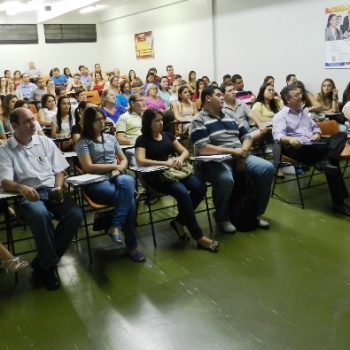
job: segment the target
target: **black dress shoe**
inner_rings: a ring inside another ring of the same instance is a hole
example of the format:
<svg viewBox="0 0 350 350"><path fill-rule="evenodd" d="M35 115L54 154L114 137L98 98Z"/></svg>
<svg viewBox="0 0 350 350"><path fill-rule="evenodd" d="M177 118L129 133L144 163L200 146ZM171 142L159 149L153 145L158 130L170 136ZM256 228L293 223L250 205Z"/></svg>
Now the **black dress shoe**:
<svg viewBox="0 0 350 350"><path fill-rule="evenodd" d="M349 216L350 216L350 209L348 205L344 203L340 204L333 204L332 208L333 212L335 212L342 215Z"/></svg>
<svg viewBox="0 0 350 350"><path fill-rule="evenodd" d="M325 160L314 164L315 168L319 171L322 171L328 174L333 174L338 172L339 170L340 169L336 166L332 165L329 161Z"/></svg>
<svg viewBox="0 0 350 350"><path fill-rule="evenodd" d="M34 268L33 273L33 277L35 281L36 282L40 281L45 287L46 289L51 291L56 290L60 287L60 282L56 266L52 266L54 267L51 267L47 270L45 270L40 267L38 267Z"/></svg>

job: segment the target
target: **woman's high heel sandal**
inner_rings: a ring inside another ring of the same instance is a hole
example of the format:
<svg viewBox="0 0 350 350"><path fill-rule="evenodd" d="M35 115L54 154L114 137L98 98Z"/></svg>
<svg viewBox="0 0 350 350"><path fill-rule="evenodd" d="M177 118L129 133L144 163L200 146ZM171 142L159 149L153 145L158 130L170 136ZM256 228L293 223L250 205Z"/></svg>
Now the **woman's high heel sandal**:
<svg viewBox="0 0 350 350"><path fill-rule="evenodd" d="M0 268L4 269L7 273L10 272L18 272L23 271L29 268L31 266L30 265L27 261L23 260L20 259L20 257L16 257L11 259L1 261L0 264Z"/></svg>
<svg viewBox="0 0 350 350"><path fill-rule="evenodd" d="M219 244L219 242L214 240L211 240L211 244L210 242L209 246L204 246L198 242L198 248L201 249L206 250L211 252L216 253L218 252Z"/></svg>

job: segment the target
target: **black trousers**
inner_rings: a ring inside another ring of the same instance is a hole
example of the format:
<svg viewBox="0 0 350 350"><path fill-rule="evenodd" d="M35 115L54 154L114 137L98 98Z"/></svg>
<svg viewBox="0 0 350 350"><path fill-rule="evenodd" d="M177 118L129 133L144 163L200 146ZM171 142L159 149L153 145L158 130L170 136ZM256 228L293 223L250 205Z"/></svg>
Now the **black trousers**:
<svg viewBox="0 0 350 350"><path fill-rule="evenodd" d="M339 157L344 148L348 136L344 133L340 132L328 138L322 139L322 141L314 144L302 146L300 149L296 149L289 145L283 146L283 154L292 158L303 164L312 165L320 161L329 160L332 165L338 166L338 171L332 174L326 173L326 177L333 203L338 204L348 197L348 193L339 165Z"/></svg>

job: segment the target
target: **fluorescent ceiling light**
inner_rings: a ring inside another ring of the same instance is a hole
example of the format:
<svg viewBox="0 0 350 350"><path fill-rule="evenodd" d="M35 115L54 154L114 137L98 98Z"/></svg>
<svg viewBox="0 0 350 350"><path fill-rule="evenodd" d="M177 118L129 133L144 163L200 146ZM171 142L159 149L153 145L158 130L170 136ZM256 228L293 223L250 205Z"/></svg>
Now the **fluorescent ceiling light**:
<svg viewBox="0 0 350 350"><path fill-rule="evenodd" d="M80 11L81 14L86 14L91 12L100 10L106 7L106 5L92 5L94 6L89 6L82 9Z"/></svg>
<svg viewBox="0 0 350 350"><path fill-rule="evenodd" d="M5 11L7 15L11 16L20 13L28 12L37 10L41 4L42 0L32 0L25 3L24 3L20 1L6 1L0 4L0 11Z"/></svg>

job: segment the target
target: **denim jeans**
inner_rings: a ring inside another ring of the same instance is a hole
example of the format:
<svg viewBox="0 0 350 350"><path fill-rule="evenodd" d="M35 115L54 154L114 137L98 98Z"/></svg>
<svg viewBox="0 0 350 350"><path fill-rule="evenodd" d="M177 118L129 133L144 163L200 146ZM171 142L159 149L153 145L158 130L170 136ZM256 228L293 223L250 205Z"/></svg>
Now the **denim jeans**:
<svg viewBox="0 0 350 350"><path fill-rule="evenodd" d="M125 155L128 161L128 163L129 167L133 167L137 166L135 156L135 148L125 149Z"/></svg>
<svg viewBox="0 0 350 350"><path fill-rule="evenodd" d="M40 200L32 202L24 198L19 199L15 206L16 212L21 219L29 226L33 234L36 244L38 252L37 256L39 264L42 269L46 270L53 266L57 265L59 261L69 246L73 237L81 223L82 217L82 213L80 209L72 199L68 197L64 199L63 203L53 203L48 200L48 191L51 189L38 189ZM55 229L51 219L59 220L58 224Z"/></svg>
<svg viewBox="0 0 350 350"><path fill-rule="evenodd" d="M234 160L227 160L229 161L217 162L212 162L204 163L204 175L206 179L213 184L213 199L216 210L216 221L219 222L229 220L229 203L234 184ZM275 172L274 167L271 163L261 158L251 155L249 155L245 160L245 168L248 175L254 180L256 187L258 201L257 205L258 215L264 214L270 197L271 186Z"/></svg>
<svg viewBox="0 0 350 350"><path fill-rule="evenodd" d="M202 200L205 194L206 187L203 181L197 175L190 175L190 176L180 181L169 182L163 181L147 181L148 184L154 189L159 192L168 194L172 196L176 199L178 208L178 215L176 219L178 222L187 227L190 233L195 240L200 239L203 235L202 231L197 221L194 211Z"/></svg>
<svg viewBox="0 0 350 350"><path fill-rule="evenodd" d="M111 180L103 181L89 185L86 189L86 194L94 201L100 204L110 205L114 207L111 226L123 230L125 237L125 242L128 249L134 249L137 245L135 234L135 219L136 215L135 206L135 182L134 178L128 175L121 175Z"/></svg>

